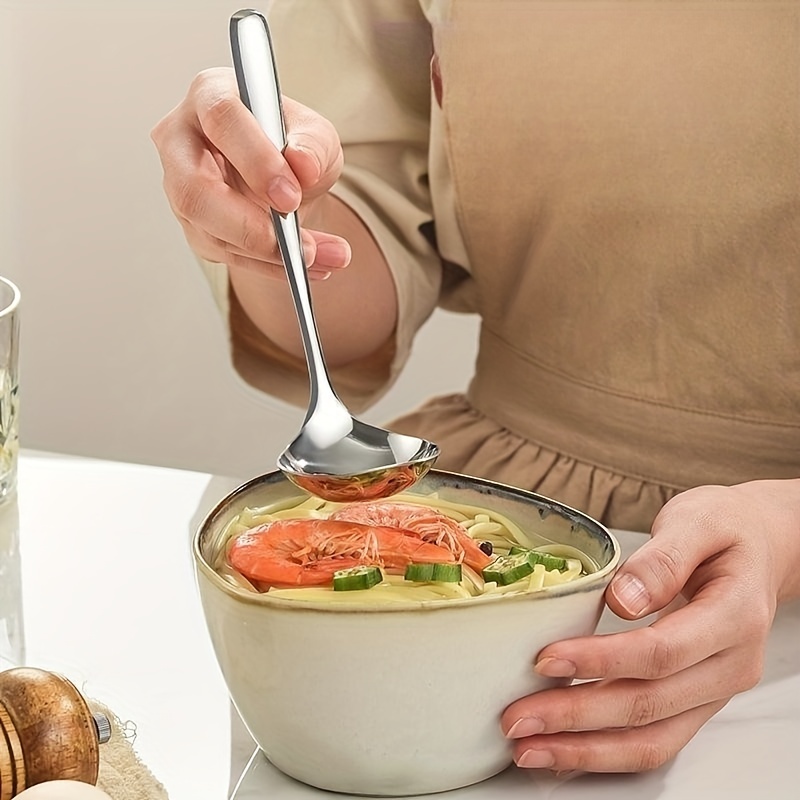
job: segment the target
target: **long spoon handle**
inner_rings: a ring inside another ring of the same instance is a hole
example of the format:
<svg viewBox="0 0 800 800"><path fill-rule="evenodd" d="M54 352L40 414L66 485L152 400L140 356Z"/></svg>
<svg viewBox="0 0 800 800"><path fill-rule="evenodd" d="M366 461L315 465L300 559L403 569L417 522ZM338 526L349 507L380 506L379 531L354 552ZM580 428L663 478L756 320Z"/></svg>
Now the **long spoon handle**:
<svg viewBox="0 0 800 800"><path fill-rule="evenodd" d="M277 150L283 151L286 145L286 134L280 87L272 42L266 18L259 12L247 9L235 13L230 19L230 40L233 60L240 96ZM320 402L341 404L330 383L314 315L298 219L295 212L281 214L272 209L271 214L277 240L286 271L300 327L310 378L310 398L307 420Z"/></svg>

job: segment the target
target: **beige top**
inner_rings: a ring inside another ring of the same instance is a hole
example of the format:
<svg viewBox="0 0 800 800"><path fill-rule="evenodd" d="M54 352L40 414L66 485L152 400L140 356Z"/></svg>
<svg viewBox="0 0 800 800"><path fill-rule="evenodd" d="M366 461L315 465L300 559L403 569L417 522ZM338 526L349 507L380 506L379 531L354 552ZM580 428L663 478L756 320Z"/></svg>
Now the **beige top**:
<svg viewBox="0 0 800 800"><path fill-rule="evenodd" d="M392 350L332 375L339 392L354 409L362 409L387 389L407 358L415 332L437 305L482 316L479 363L466 394L437 399L392 425L441 444L440 466L530 488L573 505L614 526L645 530L664 500L690 485L800 476L800 0L673 2L667 0L507 2L496 0L276 0L271 20L284 91L332 119L345 145L346 173L334 191L365 219L391 264L399 294L401 318ZM234 362L245 379L272 394L305 404L305 366L279 353L249 325L234 301L229 309ZM217 274L218 298L226 309L226 279Z"/></svg>

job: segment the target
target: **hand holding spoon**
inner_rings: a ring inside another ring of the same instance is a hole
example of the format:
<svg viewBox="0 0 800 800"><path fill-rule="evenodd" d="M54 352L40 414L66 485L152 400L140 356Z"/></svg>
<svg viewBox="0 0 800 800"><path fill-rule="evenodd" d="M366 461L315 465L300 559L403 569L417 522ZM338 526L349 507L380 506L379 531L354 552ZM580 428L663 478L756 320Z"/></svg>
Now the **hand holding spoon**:
<svg viewBox="0 0 800 800"><path fill-rule="evenodd" d="M295 484L314 495L333 501L367 500L387 497L411 486L429 470L440 452L436 445L423 439L395 433L364 423L351 415L331 387L314 316L296 212L281 214L272 209L271 216L300 326L310 379L309 407L300 432L278 459L278 467ZM280 89L270 35L265 17L257 11L243 10L233 15L230 22L231 47L240 96L273 144L282 152L287 143Z"/></svg>

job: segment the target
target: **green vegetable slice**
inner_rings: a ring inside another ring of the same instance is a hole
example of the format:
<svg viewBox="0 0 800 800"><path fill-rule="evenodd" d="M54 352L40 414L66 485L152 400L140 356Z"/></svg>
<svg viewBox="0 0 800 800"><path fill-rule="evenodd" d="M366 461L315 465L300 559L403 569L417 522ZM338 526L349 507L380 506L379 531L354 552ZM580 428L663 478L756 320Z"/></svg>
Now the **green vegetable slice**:
<svg viewBox="0 0 800 800"><path fill-rule="evenodd" d="M515 582L533 573L533 565L529 560L526 553L517 553L499 557L482 570L484 580L488 582L494 582L500 585L507 585Z"/></svg>
<svg viewBox="0 0 800 800"><path fill-rule="evenodd" d="M544 565L546 570L552 570L565 571L568 567L566 559L546 553L516 546L510 549L510 555L525 554L532 565L539 564Z"/></svg>
<svg viewBox="0 0 800 800"><path fill-rule="evenodd" d="M369 589L376 585L382 581L382 574L380 568L376 566L360 566L336 571L333 576L333 589L336 591L347 591Z"/></svg>
<svg viewBox="0 0 800 800"><path fill-rule="evenodd" d="M427 582L433 580L434 564L431 563L419 564L412 563L407 565L404 575L405 580L417 582Z"/></svg>
<svg viewBox="0 0 800 800"><path fill-rule="evenodd" d="M448 563L434 563L418 564L412 563L407 566L404 575L405 580L416 582L460 582L462 578L462 569L460 564Z"/></svg>
<svg viewBox="0 0 800 800"><path fill-rule="evenodd" d="M462 568L461 564L447 563L437 563L432 566L434 566L432 581L437 582L460 582L462 578Z"/></svg>

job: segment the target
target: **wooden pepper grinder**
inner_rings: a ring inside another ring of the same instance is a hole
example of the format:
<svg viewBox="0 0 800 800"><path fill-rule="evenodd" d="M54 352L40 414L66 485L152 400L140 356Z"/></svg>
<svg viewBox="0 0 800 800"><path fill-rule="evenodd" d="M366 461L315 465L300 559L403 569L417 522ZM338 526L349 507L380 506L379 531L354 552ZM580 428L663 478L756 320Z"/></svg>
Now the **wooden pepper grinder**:
<svg viewBox="0 0 800 800"><path fill-rule="evenodd" d="M0 800L10 800L27 788L42 782L61 779L96 784L99 770L99 745L110 739L111 727L109 719L101 714L93 714L82 695L70 681L60 675L39 669L23 667L0 672Z"/></svg>

